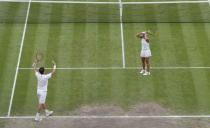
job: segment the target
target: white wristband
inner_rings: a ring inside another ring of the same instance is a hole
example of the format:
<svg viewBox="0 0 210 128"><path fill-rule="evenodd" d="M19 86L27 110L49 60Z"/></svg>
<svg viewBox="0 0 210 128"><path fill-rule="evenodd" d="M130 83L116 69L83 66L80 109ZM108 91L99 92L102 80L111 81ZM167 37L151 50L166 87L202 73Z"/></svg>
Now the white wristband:
<svg viewBox="0 0 210 128"><path fill-rule="evenodd" d="M54 65L53 69L55 70L56 69L56 65Z"/></svg>

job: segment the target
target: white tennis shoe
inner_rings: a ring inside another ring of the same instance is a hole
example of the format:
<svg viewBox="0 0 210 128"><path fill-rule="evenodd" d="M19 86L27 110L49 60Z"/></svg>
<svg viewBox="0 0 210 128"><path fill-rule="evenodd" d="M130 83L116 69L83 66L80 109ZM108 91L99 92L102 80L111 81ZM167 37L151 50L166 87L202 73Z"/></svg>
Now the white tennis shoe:
<svg viewBox="0 0 210 128"><path fill-rule="evenodd" d="M150 72L146 72L142 75L147 76L145 75L150 75Z"/></svg>
<svg viewBox="0 0 210 128"><path fill-rule="evenodd" d="M53 111L49 111L45 113L47 114L46 115L47 117L52 115L53 113Z"/></svg>
<svg viewBox="0 0 210 128"><path fill-rule="evenodd" d="M42 118L38 116L36 116L35 119L35 121L39 121L37 122L42 121Z"/></svg>
<svg viewBox="0 0 210 128"><path fill-rule="evenodd" d="M142 69L140 73L139 71L140 74L144 74L145 72L146 71Z"/></svg>

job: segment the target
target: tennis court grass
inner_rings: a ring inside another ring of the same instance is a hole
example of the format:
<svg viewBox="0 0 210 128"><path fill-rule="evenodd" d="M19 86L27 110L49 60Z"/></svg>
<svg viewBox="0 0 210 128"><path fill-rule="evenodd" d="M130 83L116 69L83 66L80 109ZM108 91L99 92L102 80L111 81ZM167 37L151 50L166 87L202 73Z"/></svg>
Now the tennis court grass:
<svg viewBox="0 0 210 128"><path fill-rule="evenodd" d="M112 22L119 23L120 21L120 9L118 4L83 4L49 3L31 3L30 13L28 23L76 23L80 22L87 23L99 23L97 22L104 23L114 23ZM129 22L133 23L137 23L142 22L142 23L149 22L174 22L178 23L185 22L197 22L201 23L210 21L210 11L208 3L192 4L157 4L137 5L133 4L123 5L123 17L122 21L126 23ZM25 19L26 11L29 3L21 3L13 2L15 3L7 2L1 2L0 9L1 10L0 15L0 23L24 23Z"/></svg>
<svg viewBox="0 0 210 128"><path fill-rule="evenodd" d="M114 105L122 107L126 110L135 104L150 103L157 103L169 109L176 114L210 114L209 108L210 106L209 98L210 94L209 81L208 77L210 74L210 70L204 69L182 69L177 70L152 70L152 75L148 77L139 76L139 70L57 70L57 74L49 81L49 89L47 101L49 108L55 110L55 115L71 115L75 109L87 105ZM33 60L32 56L39 50L43 52L46 56L45 61L38 66L44 65L50 67L50 59L56 59L58 67L118 67L122 66L122 57L120 37L120 24L54 24L50 25L42 24L39 25L29 25L24 46L21 63L21 67L31 67ZM151 38L151 47L153 55L151 60L152 66L208 66L209 62L207 56L209 47L208 42L209 24L124 24L125 48L126 67L133 67L139 66L139 61L140 41L136 39L135 34L148 28L156 28L157 34ZM31 115L35 113L37 105L36 88L36 79L32 70L20 70L18 77L12 111L12 115ZM103 40L105 41L101 44L98 43ZM84 37L82 40L80 36Z"/></svg>
<svg viewBox="0 0 210 128"><path fill-rule="evenodd" d="M0 80L0 94L1 98L0 103L0 114L1 116L5 116L7 114L8 110L11 93L12 88L16 69L18 53L19 53L19 49L21 41L23 28L23 24L0 24L0 55L1 53L0 60L0 73L1 71Z"/></svg>
<svg viewBox="0 0 210 128"><path fill-rule="evenodd" d="M169 109L172 113L181 115L186 114L190 115L195 114L210 114L210 103L209 99L210 95L210 88L209 83L210 69L204 69L151 70L152 75L148 77L144 77L139 74L137 69L127 70L67 70L57 70L56 74L49 82L49 89L47 101L49 108L55 111L55 115L71 115L74 110L86 105L115 105L127 110L133 105L148 103L152 103L159 104L165 108ZM57 61L57 67L65 68L100 67L122 67L122 54L119 5L87 5L54 4L32 3L29 16L26 35L24 42L20 67L25 68L31 68L36 52L43 52L46 58L38 66L52 67L50 60ZM179 5L171 7L164 5L124 5L123 18L123 22L178 22L176 23L123 23L124 31L125 57L126 67L140 67L139 57L140 47L140 41L135 37L135 33L150 29L156 33L151 38L151 46L152 52L151 67L187 67L192 66L205 67L209 67L210 63L209 55L210 43L210 24L202 22L209 22L209 4L191 4L186 6ZM28 3L5 3L0 5L0 41L0 51L3 56L0 57L1 66L0 85L0 96L3 97L0 103L0 115L6 117L9 104L17 62L27 6L28 8ZM38 103L36 93L37 81L32 70L26 70L20 69L17 80L11 115L34 115ZM182 22L200 22L202 23L180 23ZM70 22L85 22L83 23L68 23ZM21 24L6 24L8 23L23 23ZM102 23L104 22L118 22L116 23ZM146 11L143 13L138 13L142 10Z"/></svg>
<svg viewBox="0 0 210 128"><path fill-rule="evenodd" d="M150 29L155 32L154 36L151 36L151 40L152 58L151 60L152 66L159 67L163 66L167 67L174 66L210 66L210 60L208 56L210 47L209 41L210 39L208 35L210 34L210 24L197 24L199 23L189 24L188 23L184 24L177 23L171 24L164 23L158 24L148 23L141 23L131 24L127 23L129 24L124 24L125 51L126 65L129 67L135 67L140 65L139 58L141 44L139 39L135 38L135 34L142 31Z"/></svg>
<svg viewBox="0 0 210 128"><path fill-rule="evenodd" d="M92 23L105 22L115 22L120 23L120 9L118 4L69 4L61 3L57 4L53 3L31 3L31 11L29 21L29 23L65 23L80 22L87 23L94 22ZM123 19L122 17L123 22L138 23L140 22L145 23L149 22L153 23L162 22L174 22L178 23L187 22L196 22L201 23L210 21L210 9L208 3L192 4L182 4L149 4L145 5L137 4L138 5L133 4L123 5ZM39 13L43 11L45 13Z"/></svg>
<svg viewBox="0 0 210 128"><path fill-rule="evenodd" d="M122 107L126 110L133 105L147 103L157 103L173 112L172 113L181 115L186 114L210 114L209 108L210 104L209 99L209 78L208 80L209 70L202 70L196 69L194 70L153 70L151 77L144 77L140 76L137 70L63 70L59 70L55 76L50 81L47 102L49 108L55 111L55 115L70 115L74 110L86 105L96 106L97 105L114 105ZM32 115L35 113L38 102L37 103L36 88L36 79L33 72L30 70L21 70L19 74L12 112L12 115Z"/></svg>
<svg viewBox="0 0 210 128"><path fill-rule="evenodd" d="M28 56L34 56L36 52L43 52L46 58L44 62L38 66L44 65L49 68L51 65L50 63L53 58L57 63L57 67L117 67L122 66L122 56L121 41L120 24L49 24L29 24L28 27L23 50L21 63L20 67L31 67L31 66L35 58L28 58ZM25 92L26 91L20 91L22 92L17 91L15 98L16 96L18 100L17 104L22 103L24 99L19 97L19 95L27 93L33 94L29 91ZM28 84L22 84L18 82L17 85L17 90L19 86L21 88ZM36 89L36 84L34 84L32 88ZM22 97L28 98L28 96L24 96ZM31 78L34 78L33 74ZM29 82L33 82L30 79ZM67 75L68 79L70 77ZM20 78L22 82L22 78L20 77ZM34 101L37 99L35 97ZM16 99L13 100L16 102ZM31 103L28 105L32 105Z"/></svg>
<svg viewBox="0 0 210 128"><path fill-rule="evenodd" d="M84 24L79 24L32 24L28 25L27 33L25 38L25 42L23 52L22 59L20 67L31 67L34 60L34 58L28 58L29 55L34 56L38 52L43 52L45 55L45 61L41 64L43 64L47 67L51 67L51 60L54 59L59 67L112 67L121 66L122 64L121 36L120 29L120 24Z"/></svg>
<svg viewBox="0 0 210 128"><path fill-rule="evenodd" d="M0 23L4 24L7 23L24 23L25 21L26 14L28 5L28 3L14 2L0 2Z"/></svg>
<svg viewBox="0 0 210 128"><path fill-rule="evenodd" d="M195 4L182 4L178 3L180 4L154 4L140 5L142 4L136 5L123 5L123 22L135 22L139 23L140 22L147 23L152 22L150 23L167 22L176 22L174 23L187 22L193 23L198 22L209 22L210 20L210 11L209 4L205 3Z"/></svg>
<svg viewBox="0 0 210 128"><path fill-rule="evenodd" d="M120 22L120 10L119 5L115 4L110 4L112 5L106 4L71 4L61 3L57 4L53 3L32 3L31 6L29 19L28 23L74 23L81 22L86 23L91 22L95 23L102 22Z"/></svg>

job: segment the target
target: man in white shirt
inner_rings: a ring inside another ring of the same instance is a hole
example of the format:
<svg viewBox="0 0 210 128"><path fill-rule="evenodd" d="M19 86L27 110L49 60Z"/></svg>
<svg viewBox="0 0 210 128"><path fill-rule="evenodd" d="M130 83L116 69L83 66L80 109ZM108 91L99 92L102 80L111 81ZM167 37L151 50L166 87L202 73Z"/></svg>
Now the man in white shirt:
<svg viewBox="0 0 210 128"><path fill-rule="evenodd" d="M152 55L151 54L150 45L149 47L150 41L150 40L147 36L148 32L144 31L146 32L143 32L139 34L139 33L135 35L139 38L141 38L141 53L140 53L142 64L143 69L142 69L140 73L144 75L150 75L150 65L149 60ZM146 61L147 69L148 70L145 70L145 63Z"/></svg>
<svg viewBox="0 0 210 128"><path fill-rule="evenodd" d="M53 111L49 111L46 106L45 102L47 94L48 80L49 79L55 74L56 70L56 64L53 60L52 63L54 65L53 70L51 73L47 74L45 74L45 68L43 67L42 66L39 70L39 72L37 72L37 67L36 67L38 63L39 60L37 58L35 61L34 68L35 76L36 76L38 81L37 94L39 102L39 107L38 105L37 113L35 119L37 121L41 121L42 119L40 118L40 114L42 107L45 110L46 116L49 116L53 114Z"/></svg>

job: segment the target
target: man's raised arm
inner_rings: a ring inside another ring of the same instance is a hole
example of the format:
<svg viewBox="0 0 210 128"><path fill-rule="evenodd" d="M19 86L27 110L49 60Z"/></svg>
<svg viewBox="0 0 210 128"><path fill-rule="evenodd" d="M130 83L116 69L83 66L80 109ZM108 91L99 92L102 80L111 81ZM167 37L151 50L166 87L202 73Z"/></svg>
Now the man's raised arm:
<svg viewBox="0 0 210 128"><path fill-rule="evenodd" d="M34 66L33 64L34 68L35 69L33 69L36 74L37 70L38 59L35 59Z"/></svg>
<svg viewBox="0 0 210 128"><path fill-rule="evenodd" d="M52 61L53 66L53 70L52 70L51 74L54 75L56 71L56 65L55 61Z"/></svg>

